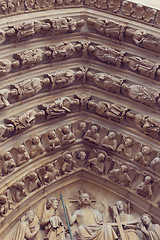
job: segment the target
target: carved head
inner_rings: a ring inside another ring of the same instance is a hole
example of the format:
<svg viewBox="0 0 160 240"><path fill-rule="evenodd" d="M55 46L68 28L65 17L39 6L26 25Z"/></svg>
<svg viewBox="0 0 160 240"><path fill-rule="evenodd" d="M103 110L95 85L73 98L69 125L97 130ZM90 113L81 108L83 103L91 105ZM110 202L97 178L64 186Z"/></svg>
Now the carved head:
<svg viewBox="0 0 160 240"><path fill-rule="evenodd" d="M124 173L128 172L128 167L125 165L121 165L120 170L120 171Z"/></svg>
<svg viewBox="0 0 160 240"><path fill-rule="evenodd" d="M115 207L116 206L119 213L123 212L124 210L125 212L125 205L123 201L118 201L115 203Z"/></svg>
<svg viewBox="0 0 160 240"><path fill-rule="evenodd" d="M80 130L85 131L87 127L87 124L84 122L80 122L79 127Z"/></svg>
<svg viewBox="0 0 160 240"><path fill-rule="evenodd" d="M49 172L53 172L54 168L53 164L50 163L46 165L46 171Z"/></svg>
<svg viewBox="0 0 160 240"><path fill-rule="evenodd" d="M26 221L27 219L29 223L33 222L33 221L35 217L35 211L33 210L29 210L26 214Z"/></svg>
<svg viewBox="0 0 160 240"><path fill-rule="evenodd" d="M124 145L127 147L131 147L133 143L133 140L130 138L126 138L124 141Z"/></svg>
<svg viewBox="0 0 160 240"><path fill-rule="evenodd" d="M6 8L7 10L7 5L5 1L4 0L0 0L0 11L1 13L5 12Z"/></svg>
<svg viewBox="0 0 160 240"><path fill-rule="evenodd" d="M86 206L91 204L91 199L89 194L88 193L84 193L84 192L80 194L80 204L81 206L85 206L86 204Z"/></svg>
<svg viewBox="0 0 160 240"><path fill-rule="evenodd" d="M149 184L151 181L152 180L150 176L145 176L144 180L145 184Z"/></svg>
<svg viewBox="0 0 160 240"><path fill-rule="evenodd" d="M69 125L68 127L67 125L63 127L62 130L63 134L67 134L71 132L70 131Z"/></svg>
<svg viewBox="0 0 160 240"><path fill-rule="evenodd" d="M72 156L71 154L65 154L64 158L65 162L69 162L68 163L72 162L73 157Z"/></svg>
<svg viewBox="0 0 160 240"><path fill-rule="evenodd" d="M105 155L103 153L99 153L97 157L98 161L100 162L104 162L105 160Z"/></svg>
<svg viewBox="0 0 160 240"><path fill-rule="evenodd" d="M14 97L14 96L18 96L19 94L18 90L17 89L13 89L10 91L10 95Z"/></svg>
<svg viewBox="0 0 160 240"><path fill-rule="evenodd" d="M30 177L32 181L34 181L38 179L38 177L36 173L34 172L30 174Z"/></svg>
<svg viewBox="0 0 160 240"><path fill-rule="evenodd" d="M142 149L142 153L148 155L150 154L151 150L151 148L147 146L144 146Z"/></svg>
<svg viewBox="0 0 160 240"><path fill-rule="evenodd" d="M34 145L38 145L40 142L40 140L38 136L37 136L33 138L32 137L32 142Z"/></svg>
<svg viewBox="0 0 160 240"><path fill-rule="evenodd" d="M0 195L0 205L5 205L8 201L7 196L3 195Z"/></svg>
<svg viewBox="0 0 160 240"><path fill-rule="evenodd" d="M115 139L116 134L114 133L116 132L109 132L108 135L108 139L110 140Z"/></svg>
<svg viewBox="0 0 160 240"><path fill-rule="evenodd" d="M18 152L21 153L25 153L26 149L24 145L21 145L17 147Z"/></svg>
<svg viewBox="0 0 160 240"><path fill-rule="evenodd" d="M97 133L98 131L98 129L96 125L92 125L91 128L91 132L93 133Z"/></svg>
<svg viewBox="0 0 160 240"><path fill-rule="evenodd" d="M25 187L25 184L22 182L18 182L17 185L17 190L24 191Z"/></svg>
<svg viewBox="0 0 160 240"><path fill-rule="evenodd" d="M144 214L141 216L141 220L143 224L147 227L150 225L152 218L149 214Z"/></svg>
<svg viewBox="0 0 160 240"><path fill-rule="evenodd" d="M48 199L47 200L46 205L46 209L50 209L52 207L55 209L59 208L58 207L59 202L57 198L53 197L52 197Z"/></svg>
<svg viewBox="0 0 160 240"><path fill-rule="evenodd" d="M86 159L86 153L84 151L81 151L80 153L79 151L78 158L83 161Z"/></svg>
<svg viewBox="0 0 160 240"><path fill-rule="evenodd" d="M4 157L4 160L7 161L13 158L12 157L12 156L10 152L6 152L3 157Z"/></svg>
<svg viewBox="0 0 160 240"><path fill-rule="evenodd" d="M48 134L49 139L53 139L56 138L56 134L55 131L49 131Z"/></svg>

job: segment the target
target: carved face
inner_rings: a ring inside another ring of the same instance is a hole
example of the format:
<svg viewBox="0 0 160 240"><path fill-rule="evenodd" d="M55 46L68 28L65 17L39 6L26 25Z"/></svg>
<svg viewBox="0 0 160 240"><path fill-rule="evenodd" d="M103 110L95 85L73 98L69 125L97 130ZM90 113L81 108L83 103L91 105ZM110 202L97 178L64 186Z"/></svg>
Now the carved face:
<svg viewBox="0 0 160 240"><path fill-rule="evenodd" d="M21 145L17 148L19 153L24 153L25 151L25 146L23 145Z"/></svg>
<svg viewBox="0 0 160 240"><path fill-rule="evenodd" d="M39 137L34 137L32 140L33 144L38 145L39 142L40 144L40 140Z"/></svg>
<svg viewBox="0 0 160 240"><path fill-rule="evenodd" d="M143 214L145 215L142 215L141 219L143 223L145 226L149 226L149 225L151 222L151 217L147 214Z"/></svg>
<svg viewBox="0 0 160 240"><path fill-rule="evenodd" d="M83 131L85 131L87 126L85 122L81 122L79 125L79 128Z"/></svg>
<svg viewBox="0 0 160 240"><path fill-rule="evenodd" d="M105 161L105 155L102 153L98 154L98 158L97 156L98 161L103 162Z"/></svg>
<svg viewBox="0 0 160 240"><path fill-rule="evenodd" d="M54 139L56 136L56 135L55 131L50 131L48 134L48 135L50 139Z"/></svg>
<svg viewBox="0 0 160 240"><path fill-rule="evenodd" d="M84 161L86 157L86 153L83 151L81 151L78 156L80 160Z"/></svg>
<svg viewBox="0 0 160 240"><path fill-rule="evenodd" d="M144 146L142 149L142 153L145 154L149 154L150 152L150 148L148 146Z"/></svg>
<svg viewBox="0 0 160 240"><path fill-rule="evenodd" d="M117 203L116 201L116 205L118 212L120 212L124 211L124 205L122 201L118 201Z"/></svg>
<svg viewBox="0 0 160 240"><path fill-rule="evenodd" d="M122 165L120 168L120 171L124 173L127 172L128 169L126 165Z"/></svg>
<svg viewBox="0 0 160 240"><path fill-rule="evenodd" d="M52 203L52 207L55 209L59 208L58 207L59 202L58 201L56 198L54 198Z"/></svg>
<svg viewBox="0 0 160 240"><path fill-rule="evenodd" d="M91 131L92 133L96 133L98 130L97 126L93 125L92 127L91 125Z"/></svg>
<svg viewBox="0 0 160 240"><path fill-rule="evenodd" d="M65 126L63 129L63 133L66 134L70 133L70 130L68 126Z"/></svg>
<svg viewBox="0 0 160 240"><path fill-rule="evenodd" d="M66 154L65 159L66 162L70 163L72 160L72 155L70 154Z"/></svg>
<svg viewBox="0 0 160 240"><path fill-rule="evenodd" d="M27 218L29 223L33 222L34 218L35 218L35 214L34 211L30 210L27 214Z"/></svg>
<svg viewBox="0 0 160 240"><path fill-rule="evenodd" d="M110 132L109 131L108 136L109 141L110 139L114 139L115 137L115 133L114 132Z"/></svg>
<svg viewBox="0 0 160 240"><path fill-rule="evenodd" d="M151 177L149 176L147 176L144 178L144 182L147 184L149 184L151 181Z"/></svg>
<svg viewBox="0 0 160 240"><path fill-rule="evenodd" d="M125 143L124 143L126 147L131 147L133 142L132 139L128 138L126 138L125 141Z"/></svg>
<svg viewBox="0 0 160 240"><path fill-rule="evenodd" d="M90 197L88 193L83 193L80 195L80 199L81 205L90 205L91 202Z"/></svg>
<svg viewBox="0 0 160 240"><path fill-rule="evenodd" d="M8 152L4 154L4 157L5 161L9 160L13 157L12 156L10 152Z"/></svg>

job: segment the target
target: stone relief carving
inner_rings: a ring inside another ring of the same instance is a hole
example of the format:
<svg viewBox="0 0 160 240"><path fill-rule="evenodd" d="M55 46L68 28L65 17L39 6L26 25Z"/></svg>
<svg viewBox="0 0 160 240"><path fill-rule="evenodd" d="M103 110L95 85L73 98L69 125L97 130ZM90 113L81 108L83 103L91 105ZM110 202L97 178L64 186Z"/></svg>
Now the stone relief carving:
<svg viewBox="0 0 160 240"><path fill-rule="evenodd" d="M75 137L70 128L68 125L65 125L65 126L61 128L62 135L62 139L61 142L62 140L62 145L66 145L71 144L76 141Z"/></svg>
<svg viewBox="0 0 160 240"><path fill-rule="evenodd" d="M72 154L66 152L66 153L63 154L63 161L64 161L62 165L61 170L62 174L66 174L72 171L77 169L78 168L76 160L73 158Z"/></svg>
<svg viewBox="0 0 160 240"><path fill-rule="evenodd" d="M30 193L36 190L42 185L40 181L36 172L31 172L33 173L28 174L25 179L28 192Z"/></svg>
<svg viewBox="0 0 160 240"><path fill-rule="evenodd" d="M129 172L129 170L127 166L125 165L121 165L120 168L116 168L111 170L109 173L108 177L113 181L118 183L124 186L128 186L128 188L131 182L131 179L128 172Z"/></svg>
<svg viewBox="0 0 160 240"><path fill-rule="evenodd" d="M13 158L11 153L9 151L0 156L1 160L0 158L1 162L1 166L2 174L5 175L10 173L15 169L16 165L16 164Z"/></svg>
<svg viewBox="0 0 160 240"><path fill-rule="evenodd" d="M156 157L152 160L150 164L150 168L151 168L155 171L160 172L160 153L158 152Z"/></svg>
<svg viewBox="0 0 160 240"><path fill-rule="evenodd" d="M38 239L36 238L35 238L40 228L38 216L37 218L36 214L34 210L29 210L21 220L18 225L17 229L14 235L13 240L19 240L26 239L30 240L34 238L34 239Z"/></svg>
<svg viewBox="0 0 160 240"><path fill-rule="evenodd" d="M3 217L5 216L9 209L10 211L11 208L11 203L8 199L6 195L2 194L0 196L0 216Z"/></svg>
<svg viewBox="0 0 160 240"><path fill-rule="evenodd" d="M98 131L99 131L98 126L94 125L93 124L90 128L90 130L87 130L87 131L83 137L84 139L92 143L94 143L98 145L100 141L100 135Z"/></svg>
<svg viewBox="0 0 160 240"><path fill-rule="evenodd" d="M108 132L107 136L105 136L102 140L100 144L101 146L108 150L115 151L116 151L117 147L117 137L115 132L111 131L109 132Z"/></svg>
<svg viewBox="0 0 160 240"><path fill-rule="evenodd" d="M148 199L152 197L152 178L149 176L145 176L144 179L136 188L137 193L145 198L149 198Z"/></svg>
<svg viewBox="0 0 160 240"><path fill-rule="evenodd" d="M48 184L52 182L54 180L59 178L60 174L59 168L58 170L56 167L56 163L54 162L50 163L49 163L37 170L38 174L39 177L43 185L44 184Z"/></svg>
<svg viewBox="0 0 160 240"><path fill-rule="evenodd" d="M16 203L20 202L21 200L27 196L26 187L26 186L23 180L20 181L11 186L10 189L12 196L13 201Z"/></svg>
<svg viewBox="0 0 160 240"><path fill-rule="evenodd" d="M17 148L12 148L11 151L11 153L14 159L15 159L16 165L17 166L19 166L28 161L30 158L26 148L25 145L22 144L16 147Z"/></svg>

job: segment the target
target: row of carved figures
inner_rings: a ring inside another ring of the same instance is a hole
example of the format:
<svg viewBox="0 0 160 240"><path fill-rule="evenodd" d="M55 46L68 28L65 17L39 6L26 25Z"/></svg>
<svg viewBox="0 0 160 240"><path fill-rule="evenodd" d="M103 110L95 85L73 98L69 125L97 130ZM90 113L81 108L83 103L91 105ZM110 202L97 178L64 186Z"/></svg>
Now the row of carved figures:
<svg viewBox="0 0 160 240"><path fill-rule="evenodd" d="M3 141L12 136L26 130L26 129L30 128L34 125L44 121L61 117L73 113L84 111L95 114L115 122L123 123L126 126L132 127L136 128L145 134L160 141L160 122L150 116L141 114L125 106L120 105L112 102L97 100L97 98L88 94L82 93L84 94L78 94L73 96L63 97L59 99L54 100L53 102L40 104L36 107L25 112L21 113L21 115L9 117L4 119L3 124L1 122L0 129L1 129L0 136L0 141ZM18 87L17 85L17 89L12 90L17 92ZM45 78L44 80L46 83L48 79ZM125 86L126 89L126 83Z"/></svg>
<svg viewBox="0 0 160 240"><path fill-rule="evenodd" d="M135 162L148 166L155 171L160 171L160 163L159 152L156 157L156 151L152 150L151 147L138 144L139 143L134 142L132 138L118 134L113 131L109 131L100 142L100 135L97 132L97 125L92 124L88 129L86 122L79 122L78 127L74 135L69 126L62 127L61 140L56 136L61 133L54 130L48 132L40 137L36 136L30 140L27 140L24 144L20 145L16 148L13 148L2 156L1 157L1 169L4 176L14 171L16 167L18 167L33 158L46 152L53 153L62 146L74 143L76 139L75 135L81 137L85 140L98 145L100 143L101 149L86 150L81 148L75 151L65 151L63 156L49 163L47 163L43 166L28 174L19 181L11 186L9 188L4 195L10 199L8 203L21 201L29 193L39 188L43 185L47 184L81 168L85 168L96 173L96 174L104 176L108 179L121 185L133 189L139 194L147 199L156 199L160 189L158 180L153 177L153 173L151 174L137 170L136 167L130 166L128 161L127 165L125 164L119 163L114 156L119 154L123 157L130 160L132 164ZM115 151L115 154L111 153ZM109 152L111 156L108 155Z"/></svg>
<svg viewBox="0 0 160 240"><path fill-rule="evenodd" d="M76 69L71 69L60 71L55 72L51 74L46 74L40 77L34 78L29 79L20 83L12 84L7 88L0 90L0 108L3 108L9 106L14 103L21 100L26 98L31 97L41 92L54 90L71 85L73 83L75 84L76 80L79 83L86 83L91 82L100 87L111 93L120 94L133 100L145 105L159 109L160 103L160 93L153 89L140 85L131 83L127 80L118 77L111 74L100 72L96 72L90 69L81 67L83 68Z"/></svg>
<svg viewBox="0 0 160 240"><path fill-rule="evenodd" d="M118 12L118 14L132 17L134 19L143 20L146 22L151 22L159 25L160 23L160 12L155 9L148 7L144 6L140 4L133 3L129 1L123 0L124 1L118 0L107 0L109 1L103 0L83 0L85 1L79 0L32 0L34 1L26 0L22 1L18 0L17 1L13 0L2 0L0 3L0 14L12 14L18 12L30 11L34 10L43 9L51 9L49 8L72 6L81 4L86 5L90 7L94 7L99 9L108 10L114 12Z"/></svg>
<svg viewBox="0 0 160 240"><path fill-rule="evenodd" d="M59 44L45 47L45 49L32 49L26 50L22 52L16 53L13 54L13 60L5 59L0 59L0 77L4 76L9 73L14 71L23 70L27 68L30 68L38 64L53 62L57 62L72 58L78 58L82 57L93 58L106 64L112 65L120 68L127 69L143 76L153 79L159 80L160 76L160 63L151 61L151 60L137 56L132 55L126 52L117 50L113 48L108 47L104 45L100 45L96 43L87 41L75 41L69 42L63 42Z"/></svg>
<svg viewBox="0 0 160 240"><path fill-rule="evenodd" d="M42 211L41 217L37 217L40 213L34 210L30 210L23 216L18 224L13 237L12 240L31 239L35 237L34 239L41 239L39 240L48 239L52 236L56 240L63 240L70 239L71 235L74 239L81 240L94 239L94 235L101 237L98 239L105 240L107 239L112 240L116 240L121 239L122 236L125 236L125 239L131 240L135 239L136 240L157 240L160 236L160 225L152 223L152 218L149 214L145 213L141 216L134 212L130 212L130 210L127 204L121 200L115 202L111 207L107 202L107 198L98 203L104 208L102 213L96 205L95 199L93 205L93 200L89 193L85 192L81 192L75 201L69 201L65 204L66 208L66 213L68 217L71 227L70 236L67 229L63 211L60 207L59 199L55 197L51 197L40 203ZM70 208L70 207L74 205L74 209L73 213ZM72 228L72 224L76 225L76 229Z"/></svg>
<svg viewBox="0 0 160 240"><path fill-rule="evenodd" d="M82 18L79 20L69 17L58 17L60 18L55 18L40 20L25 21L14 26L12 25L5 28L0 29L0 44L1 44L7 41L15 41L17 42L31 38L32 38L38 34L45 35L45 37L47 33L56 35L59 34L71 33L81 29L85 23L89 28L88 30L93 29L107 37L114 39L121 40L126 40L137 45L138 46L146 49L152 51L159 53L160 51L160 39L158 35L154 35L150 33L143 30L133 28L126 25L117 23L106 19L98 18L89 18L86 20Z"/></svg>

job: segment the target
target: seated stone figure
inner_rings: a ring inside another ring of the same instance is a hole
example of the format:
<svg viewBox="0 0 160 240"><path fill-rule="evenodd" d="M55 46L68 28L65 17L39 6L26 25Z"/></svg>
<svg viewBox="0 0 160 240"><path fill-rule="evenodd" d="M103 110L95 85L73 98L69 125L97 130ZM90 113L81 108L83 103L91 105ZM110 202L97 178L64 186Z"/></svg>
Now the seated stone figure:
<svg viewBox="0 0 160 240"><path fill-rule="evenodd" d="M77 227L74 234L74 239L81 240L113 240L118 239L117 235L116 234L110 225L105 222L103 214L97 210L94 209L90 207L91 201L90 197L88 193L81 193L80 196L80 207L79 209L75 211L73 215L71 215L69 207L67 205L67 209L70 225L72 225L77 222Z"/></svg>

